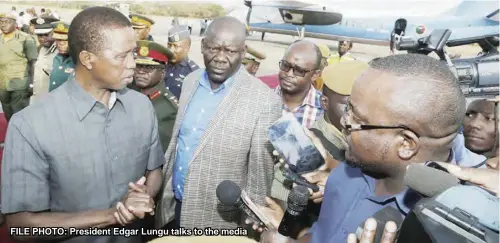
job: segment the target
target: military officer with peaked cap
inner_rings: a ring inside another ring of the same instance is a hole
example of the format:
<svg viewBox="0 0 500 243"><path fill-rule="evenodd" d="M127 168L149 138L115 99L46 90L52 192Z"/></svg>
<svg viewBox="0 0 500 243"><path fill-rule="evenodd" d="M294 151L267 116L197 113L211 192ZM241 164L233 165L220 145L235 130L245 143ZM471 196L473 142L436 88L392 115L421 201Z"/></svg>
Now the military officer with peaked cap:
<svg viewBox="0 0 500 243"><path fill-rule="evenodd" d="M260 64L262 60L266 59L266 55L265 54L258 51L250 46L247 46L247 53L245 57L242 62L246 69L249 73L255 76L259 68Z"/></svg>
<svg viewBox="0 0 500 243"><path fill-rule="evenodd" d="M31 98L31 103L32 103L39 99L49 91L49 77L52 70L52 65L54 57L57 55L57 48L55 42L53 38L53 28L52 23L59 20L51 16L45 16L31 19L30 23L35 27L34 31L37 36L40 46L37 62L35 64L33 95Z"/></svg>
<svg viewBox="0 0 500 243"><path fill-rule="evenodd" d="M50 75L49 92L55 89L67 81L70 76L74 74L75 66L73 61L69 53L68 39L69 25L63 22L57 22L53 24L54 28L53 33L53 38L55 39L58 51L58 54L54 58L52 71Z"/></svg>
<svg viewBox="0 0 500 243"><path fill-rule="evenodd" d="M165 86L178 98L180 97L181 90L184 78L189 74L199 68L197 64L188 58L188 54L191 46L191 40L189 32L187 26L181 25L173 26L169 31L168 44L168 48L173 52L174 56L168 63L166 66Z"/></svg>
<svg viewBox="0 0 500 243"><path fill-rule="evenodd" d="M136 32L137 40L144 40L153 41L153 37L150 35L151 27L155 22L151 19L145 16L137 14L130 14L129 17L131 21L133 28Z"/></svg>
<svg viewBox="0 0 500 243"><path fill-rule="evenodd" d="M173 53L170 50L158 43L149 41L137 41L136 68L134 78L137 90L149 97L154 106L158 121L158 125L161 143L163 148L163 152L165 152L172 136L172 132L177 113L178 105L178 99L168 90L167 90L162 81L165 74L165 65L169 59L173 57Z"/></svg>

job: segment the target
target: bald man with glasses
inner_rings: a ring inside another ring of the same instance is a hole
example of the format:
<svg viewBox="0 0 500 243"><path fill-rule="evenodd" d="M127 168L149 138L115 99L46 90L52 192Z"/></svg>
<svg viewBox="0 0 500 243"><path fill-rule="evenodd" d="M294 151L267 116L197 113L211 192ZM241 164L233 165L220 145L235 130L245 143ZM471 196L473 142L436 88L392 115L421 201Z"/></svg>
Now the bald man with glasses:
<svg viewBox="0 0 500 243"><path fill-rule="evenodd" d="M290 112L294 114L303 127L310 128L324 113L324 109L321 104L321 92L315 89L313 85L320 75L320 68L322 55L320 50L314 43L307 41L298 41L289 46L282 59L279 63L279 85L275 90L277 94L281 96L284 104L283 109L283 114Z"/></svg>

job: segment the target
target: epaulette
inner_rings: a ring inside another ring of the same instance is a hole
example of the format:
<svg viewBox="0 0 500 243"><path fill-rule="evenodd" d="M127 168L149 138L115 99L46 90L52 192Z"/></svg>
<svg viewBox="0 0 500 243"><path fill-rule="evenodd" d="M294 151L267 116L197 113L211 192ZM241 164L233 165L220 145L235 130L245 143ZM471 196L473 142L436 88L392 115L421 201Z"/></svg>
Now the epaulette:
<svg viewBox="0 0 500 243"><path fill-rule="evenodd" d="M153 100L161 95L161 92L159 91L157 91L147 96L151 99L149 100Z"/></svg>

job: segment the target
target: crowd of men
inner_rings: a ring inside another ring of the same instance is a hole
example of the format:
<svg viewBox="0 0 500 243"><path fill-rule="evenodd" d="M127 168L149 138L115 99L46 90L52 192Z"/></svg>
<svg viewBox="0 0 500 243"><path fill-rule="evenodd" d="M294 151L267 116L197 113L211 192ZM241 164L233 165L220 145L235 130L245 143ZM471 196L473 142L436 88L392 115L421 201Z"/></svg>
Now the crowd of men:
<svg viewBox="0 0 500 243"><path fill-rule="evenodd" d="M19 17L11 13L0 13L0 101L9 122L1 173L1 210L9 227L141 228L188 229L198 228L229 229L246 226L264 242L276 242L276 230L269 230L259 236L261 229L246 218L238 208L220 204L215 193L220 182L230 180L239 185L273 222L280 222L292 185L283 175L284 164L273 153L274 149L268 139L268 128L284 114L293 114L325 157L325 165L302 176L321 189L310 195L311 219L297 240L289 239L279 242L358 242L349 234L381 208L388 206L397 208L404 217L421 197L402 183L407 165L429 161L442 161L455 174L473 182L489 188L498 186L498 175L491 182L479 173L497 173L498 165L498 131L497 100L476 100L468 106L456 79L447 66L428 56L413 54L392 55L363 63L351 55L352 41L340 41L336 53L331 54L329 47L306 40L296 41L287 48L273 76L255 78L261 61L267 56L246 45L247 30L244 24L232 17L222 17L205 24L201 44L205 69L201 68L188 57L191 42L189 26L175 24L169 31L168 44L156 43L150 33L154 20L136 13L127 17L112 8L92 7L79 12L69 24L51 15L36 17L30 20L34 32L21 31L17 22ZM70 238L14 236L23 240L47 240L53 242L143 242L152 238L145 236L84 235ZM373 219L366 222L366 232L373 231ZM388 236L396 231L390 222L386 228Z"/></svg>

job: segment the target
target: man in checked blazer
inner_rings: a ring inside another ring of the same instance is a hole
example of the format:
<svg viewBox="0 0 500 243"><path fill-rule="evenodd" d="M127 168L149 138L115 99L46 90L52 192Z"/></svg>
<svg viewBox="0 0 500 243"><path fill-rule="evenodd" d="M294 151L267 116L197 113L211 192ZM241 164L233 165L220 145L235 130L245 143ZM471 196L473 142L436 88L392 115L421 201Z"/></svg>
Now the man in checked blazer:
<svg viewBox="0 0 500 243"><path fill-rule="evenodd" d="M205 37L202 41L202 52L206 69L201 69L191 73L185 78L179 102L179 109L173 132L173 136L165 155L166 163L163 169L164 181L157 208L156 227L176 228L180 226L187 228L235 228L243 222L242 213L235 207L224 206L217 200L216 189L219 183L225 180L233 181L246 191L255 203L263 205L265 196L269 195L273 175L272 146L268 140L267 130L281 115L282 104L280 98L262 82L248 73L241 64L246 52L245 38L246 34L246 26L233 17L223 17L213 21L208 28Z"/></svg>

